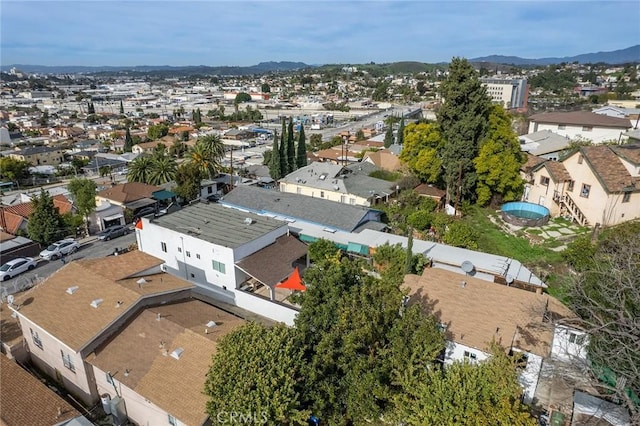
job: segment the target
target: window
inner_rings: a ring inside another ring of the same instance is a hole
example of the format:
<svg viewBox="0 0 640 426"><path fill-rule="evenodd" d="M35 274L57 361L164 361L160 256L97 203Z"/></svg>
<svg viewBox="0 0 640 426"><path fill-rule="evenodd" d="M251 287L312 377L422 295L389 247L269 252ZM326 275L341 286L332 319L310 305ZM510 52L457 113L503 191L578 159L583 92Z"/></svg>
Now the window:
<svg viewBox="0 0 640 426"><path fill-rule="evenodd" d="M559 124L558 126L558 130L564 130L566 129L566 125L562 124Z"/></svg>
<svg viewBox="0 0 640 426"><path fill-rule="evenodd" d="M345 195L341 195L341 197L340 202L342 203L346 203L346 197Z"/></svg>
<svg viewBox="0 0 640 426"><path fill-rule="evenodd" d="M186 255L187 257L191 257L190 251L186 251Z"/></svg>
<svg viewBox="0 0 640 426"><path fill-rule="evenodd" d="M583 162L583 155L580 154L578 157L578 164L582 164Z"/></svg>
<svg viewBox="0 0 640 426"><path fill-rule="evenodd" d="M33 331L31 328L30 331L34 345L41 349L43 349L43 345L41 340L39 337L38 333Z"/></svg>
<svg viewBox="0 0 640 426"><path fill-rule="evenodd" d="M582 131L588 132L592 131L593 127L591 126L583 126Z"/></svg>
<svg viewBox="0 0 640 426"><path fill-rule="evenodd" d="M217 260L212 260L212 266L214 270L222 273L225 274L226 272L225 264L221 262L215 261Z"/></svg>
<svg viewBox="0 0 640 426"><path fill-rule="evenodd" d="M351 205L355 205L356 201L356 199L354 198L350 198L349 202Z"/></svg>
<svg viewBox="0 0 640 426"><path fill-rule="evenodd" d="M540 181L541 185L548 186L550 181L549 177L543 176L541 176Z"/></svg>
<svg viewBox="0 0 640 426"><path fill-rule="evenodd" d="M61 349L61 354L64 366L70 370L71 371L75 373L75 367L71 358L69 354L65 355L63 351Z"/></svg>
<svg viewBox="0 0 640 426"><path fill-rule="evenodd" d="M568 184L568 186L567 191L569 192L573 192L574 187L575 183L575 181L571 180L570 180Z"/></svg>
<svg viewBox="0 0 640 426"><path fill-rule="evenodd" d="M182 252L182 248L180 247L177 248L177 249L180 254Z"/></svg>
<svg viewBox="0 0 640 426"><path fill-rule="evenodd" d="M584 343L584 338L585 336L583 334L569 333L569 342L573 344L579 345L583 345Z"/></svg>
<svg viewBox="0 0 640 426"><path fill-rule="evenodd" d="M168 424L172 426L177 426L178 424L177 419L171 415L169 413L168 415Z"/></svg>
<svg viewBox="0 0 640 426"><path fill-rule="evenodd" d="M629 202L630 201L630 197L631 193L629 192L625 192L623 195L622 202L625 203Z"/></svg>
<svg viewBox="0 0 640 426"><path fill-rule="evenodd" d="M207 188L207 192L208 194L212 194L213 191L211 186L210 186L208 187Z"/></svg>
<svg viewBox="0 0 640 426"><path fill-rule="evenodd" d="M324 191L321 191L320 193L320 197L323 198L324 198Z"/></svg>
<svg viewBox="0 0 640 426"><path fill-rule="evenodd" d="M477 356L475 353L467 351L464 351L464 358L469 361L471 362L475 362L477 360Z"/></svg>
<svg viewBox="0 0 640 426"><path fill-rule="evenodd" d="M297 194L302 194L302 188L298 187L297 190Z"/></svg>
<svg viewBox="0 0 640 426"><path fill-rule="evenodd" d="M166 253L167 251L167 246L165 242L161 242L161 250Z"/></svg>
<svg viewBox="0 0 640 426"><path fill-rule="evenodd" d="M580 195L582 197L587 198L589 197L590 189L590 185L584 184L583 183Z"/></svg>
<svg viewBox="0 0 640 426"><path fill-rule="evenodd" d="M202 258L200 256L200 254L196 254L196 258L198 259Z"/></svg>

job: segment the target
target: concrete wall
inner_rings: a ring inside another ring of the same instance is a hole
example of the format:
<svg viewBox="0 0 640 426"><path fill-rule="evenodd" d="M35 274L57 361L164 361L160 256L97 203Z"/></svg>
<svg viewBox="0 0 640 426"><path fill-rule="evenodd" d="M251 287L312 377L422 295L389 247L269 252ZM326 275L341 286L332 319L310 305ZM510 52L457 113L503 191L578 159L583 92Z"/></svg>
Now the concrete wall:
<svg viewBox="0 0 640 426"><path fill-rule="evenodd" d="M555 326L551 352L551 357L566 361L572 361L578 363L586 362L587 358L587 349L589 337L585 332L564 326Z"/></svg>
<svg viewBox="0 0 640 426"><path fill-rule="evenodd" d="M282 322L289 326L293 326L295 318L298 312L294 309L262 298L240 290L235 290L235 297L234 302L236 306L278 322Z"/></svg>

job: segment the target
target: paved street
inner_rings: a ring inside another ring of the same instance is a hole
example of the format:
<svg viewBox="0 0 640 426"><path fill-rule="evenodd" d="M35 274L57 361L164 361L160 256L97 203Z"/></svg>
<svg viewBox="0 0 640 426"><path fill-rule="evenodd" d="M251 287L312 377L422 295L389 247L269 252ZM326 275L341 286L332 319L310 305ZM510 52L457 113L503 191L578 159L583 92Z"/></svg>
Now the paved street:
<svg viewBox="0 0 640 426"><path fill-rule="evenodd" d="M81 245L79 250L75 253L69 256L65 257L65 262L86 258L101 258L113 253L116 248L121 249L125 248L136 242L134 231L129 233L130 234L108 241L97 240L94 236L80 241ZM2 299L4 300L7 295L31 287L49 276L64 265L61 260L48 261L46 260L40 260L36 268L20 275L7 281L0 283Z"/></svg>

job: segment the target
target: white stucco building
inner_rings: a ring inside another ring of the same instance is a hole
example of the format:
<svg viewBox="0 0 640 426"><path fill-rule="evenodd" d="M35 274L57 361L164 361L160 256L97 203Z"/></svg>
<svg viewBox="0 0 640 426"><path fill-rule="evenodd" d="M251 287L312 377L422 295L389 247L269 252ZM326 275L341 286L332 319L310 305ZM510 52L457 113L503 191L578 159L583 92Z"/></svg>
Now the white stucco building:
<svg viewBox="0 0 640 426"><path fill-rule="evenodd" d="M538 132L544 130L548 130L571 139L581 139L588 140L596 144L611 141L619 141L622 135L632 127L629 119L612 117L605 115L584 111L576 111L572 112L556 112L542 113L533 115L528 119L530 120L528 133Z"/></svg>

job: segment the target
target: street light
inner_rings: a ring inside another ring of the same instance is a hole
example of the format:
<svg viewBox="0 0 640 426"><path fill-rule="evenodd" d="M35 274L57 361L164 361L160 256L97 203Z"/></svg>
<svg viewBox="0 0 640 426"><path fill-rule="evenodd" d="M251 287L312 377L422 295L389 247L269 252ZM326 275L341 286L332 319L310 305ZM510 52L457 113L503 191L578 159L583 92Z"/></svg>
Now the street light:
<svg viewBox="0 0 640 426"><path fill-rule="evenodd" d="M342 148L341 153L342 151L343 166L346 166L346 159L348 148L348 137L347 135L343 135L343 141Z"/></svg>

